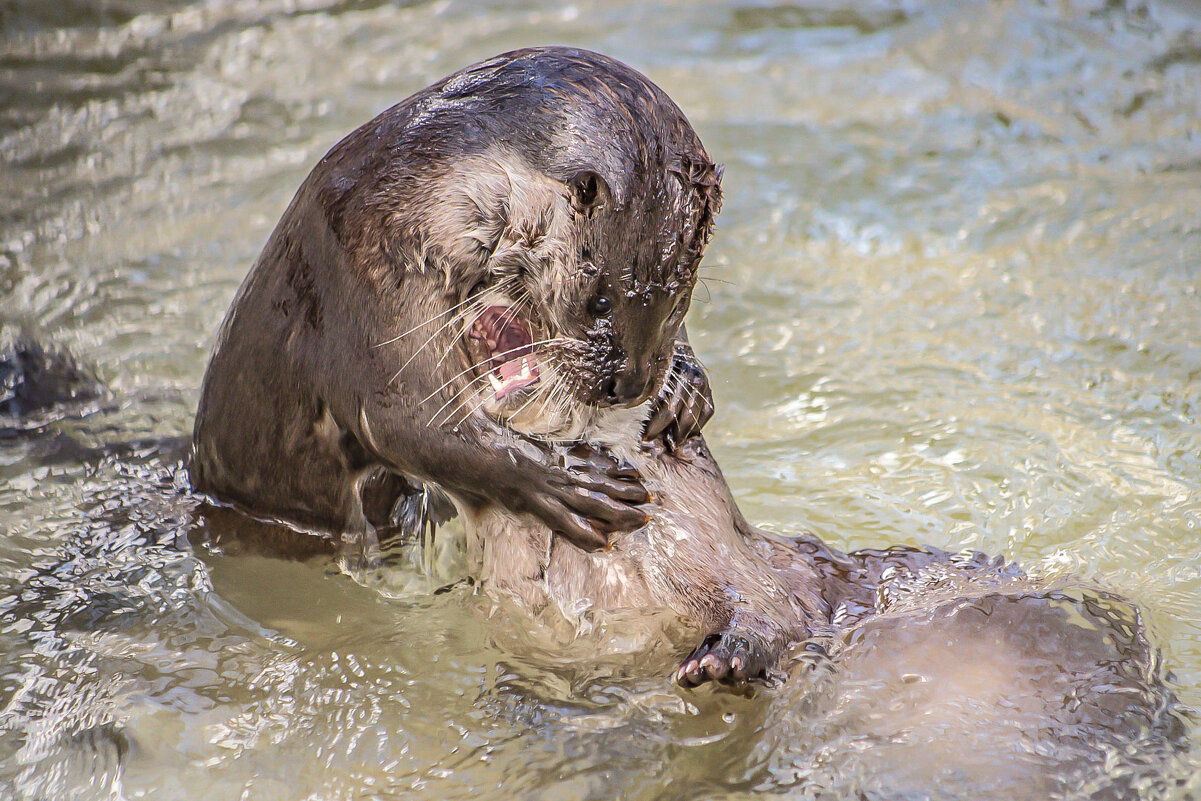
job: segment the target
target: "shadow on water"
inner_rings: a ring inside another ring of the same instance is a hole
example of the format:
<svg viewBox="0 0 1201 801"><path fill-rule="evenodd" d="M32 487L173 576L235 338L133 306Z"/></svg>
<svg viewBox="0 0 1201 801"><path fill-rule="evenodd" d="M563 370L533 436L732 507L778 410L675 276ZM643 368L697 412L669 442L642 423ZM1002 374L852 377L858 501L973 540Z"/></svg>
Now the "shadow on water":
<svg viewBox="0 0 1201 801"><path fill-rule="evenodd" d="M1198 793L1197 735L1186 711L1201 702L1201 591L1195 541L1201 522L1201 292L1197 292L1201 194L1201 17L1189 3L577 3L69 2L0 2L0 317L44 331L0 375L0 618L0 796L23 799L164 798L746 798L1186 798ZM684 648L676 620L599 620L594 640L566 644L474 591L453 524L428 548L395 541L378 569L346 571L326 542L277 558L281 530L191 498L182 465L204 361L225 308L297 183L333 141L378 111L462 64L513 47L552 41L605 50L645 71L682 105L726 170L727 203L707 263L712 301L694 304L689 332L713 376L720 413L707 430L748 517L787 532L814 531L842 550L927 543L1004 555L1030 572L969 581L934 564L873 574L882 591L844 600L843 629L796 655L787 683L748 694L676 690L666 678ZM36 365L66 365L65 393L42 393ZM663 633L650 653L622 650L640 628Z"/></svg>

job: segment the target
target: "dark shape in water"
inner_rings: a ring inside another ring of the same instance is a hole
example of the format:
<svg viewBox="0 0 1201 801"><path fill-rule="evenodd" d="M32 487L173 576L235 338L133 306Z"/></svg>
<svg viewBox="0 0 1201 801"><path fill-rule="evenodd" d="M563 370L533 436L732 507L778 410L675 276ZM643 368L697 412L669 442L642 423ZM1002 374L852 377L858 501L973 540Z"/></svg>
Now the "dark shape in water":
<svg viewBox="0 0 1201 801"><path fill-rule="evenodd" d="M91 369L78 363L65 347L40 341L26 331L12 334L6 330L0 337L0 438L12 438L26 432L36 431L56 420L84 415L94 410L95 402L107 396L107 391Z"/></svg>

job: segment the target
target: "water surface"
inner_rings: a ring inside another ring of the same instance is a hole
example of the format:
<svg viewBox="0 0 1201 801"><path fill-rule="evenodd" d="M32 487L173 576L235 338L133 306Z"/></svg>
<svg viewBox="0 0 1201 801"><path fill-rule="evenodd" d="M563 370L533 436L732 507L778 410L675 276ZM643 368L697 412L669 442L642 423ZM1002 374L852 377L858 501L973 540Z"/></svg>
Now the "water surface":
<svg viewBox="0 0 1201 801"><path fill-rule="evenodd" d="M20 798L277 799L474 798L739 798L756 791L840 799L905 777L874 773L872 741L848 734L831 715L807 726L796 687L741 696L676 690L666 678L674 654L583 659L542 649L463 585L433 594L464 575L452 528L431 555L399 550L385 569L351 578L327 560L296 562L228 552L196 531L179 461L213 335L239 283L307 170L342 134L431 81L477 59L520 46L561 42L605 51L642 69L682 106L725 171L726 202L688 324L720 406L706 433L749 518L784 533L812 530L839 548L925 543L1002 554L1047 577L1073 574L1140 606L1183 707L1201 704L1201 9L1189 2L548 3L71 0L0 7L0 320L32 326L94 365L113 391L116 405L0 445L0 796ZM1197 781L1196 755L1155 769L1184 783L1165 794L1185 798ZM936 797L980 798L969 784L929 786Z"/></svg>

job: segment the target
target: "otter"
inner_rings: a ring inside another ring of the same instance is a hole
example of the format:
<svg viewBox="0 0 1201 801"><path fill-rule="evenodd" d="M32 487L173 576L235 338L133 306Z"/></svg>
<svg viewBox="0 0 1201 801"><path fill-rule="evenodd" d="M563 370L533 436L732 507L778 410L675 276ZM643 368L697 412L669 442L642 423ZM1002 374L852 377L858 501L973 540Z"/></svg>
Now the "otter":
<svg viewBox="0 0 1201 801"><path fill-rule="evenodd" d="M190 471L193 488L223 503L332 537L346 536L369 544L378 526L446 517L437 501L445 491L461 506L495 504L536 518L581 548L604 548L611 533L641 526L647 495L635 472L599 450L554 448L479 413L464 397L467 381L454 351L464 335L456 323L482 308L473 288L500 273L535 276L521 302L541 307L562 331L586 337L587 351L569 355L576 388L592 407L638 405L653 395L671 359L688 356L682 321L700 243L707 235L713 204L692 204L686 187L715 187L714 173L691 129L668 98L627 67L583 51L551 48L507 54L469 67L412 96L354 131L331 149L303 183L232 302L207 368L194 427ZM683 440L708 417L706 392L694 386L659 411L647 435ZM551 347L496 319L505 333L497 376L513 392L536 371L564 369L566 364L523 367L522 349ZM619 270L639 274L642 265L671 264L668 281L634 297L620 288Z"/></svg>
<svg viewBox="0 0 1201 801"><path fill-rule="evenodd" d="M815 572L799 565L794 576L772 570L770 540L751 537L699 432L713 410L707 382L687 343L683 321L720 202L720 173L685 116L663 91L634 69L597 53L551 46L510 52L466 68L389 109L336 144L304 181L233 301L206 371L194 431L190 470L194 489L253 513L352 540L370 541L375 527L398 515L425 522L443 492L465 516L486 585L535 609L553 600L563 608L657 606L673 609L703 631L703 642L682 677L743 680L762 675L819 612Z"/></svg>

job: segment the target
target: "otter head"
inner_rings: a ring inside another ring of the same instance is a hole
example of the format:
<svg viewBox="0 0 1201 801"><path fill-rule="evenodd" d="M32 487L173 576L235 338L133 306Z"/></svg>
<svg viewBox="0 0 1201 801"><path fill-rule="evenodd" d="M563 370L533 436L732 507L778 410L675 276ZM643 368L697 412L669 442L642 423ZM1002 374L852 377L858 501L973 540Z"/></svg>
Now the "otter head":
<svg viewBox="0 0 1201 801"><path fill-rule="evenodd" d="M505 110L509 128L494 132L481 151L459 158L441 181L440 237L458 236L481 257L463 287L460 335L476 407L528 435L578 439L606 412L640 408L662 387L720 201L720 169L712 163L683 114L665 94L634 70L597 54L545 48L511 55L490 67L487 82L476 76L471 91L516 105ZM526 69L536 69L540 82L529 82ZM523 82L504 72L516 68Z"/></svg>
<svg viewBox="0 0 1201 801"><path fill-rule="evenodd" d="M720 175L681 110L647 78L617 61L588 51L550 47L511 52L462 70L391 108L339 143L313 172L324 222L370 290L380 320L392 315L402 332L383 343L399 364L388 385L397 386L415 370L435 373L428 426L453 426L483 412L528 435L578 440L600 416L638 410L661 386L720 202ZM445 379L453 352L463 363Z"/></svg>
<svg viewBox="0 0 1201 801"><path fill-rule="evenodd" d="M517 162L511 155L494 158L514 184L502 205L520 225L499 240L486 270L464 299L463 339L469 363L477 376L481 408L528 434L574 439L581 436L603 410L640 407L659 390L670 364L675 341L687 310L716 204L717 170L705 161L711 183L697 185L690 164L660 165L659 175L639 175L639 188L623 204L604 175L598 169L581 169L561 183Z"/></svg>

